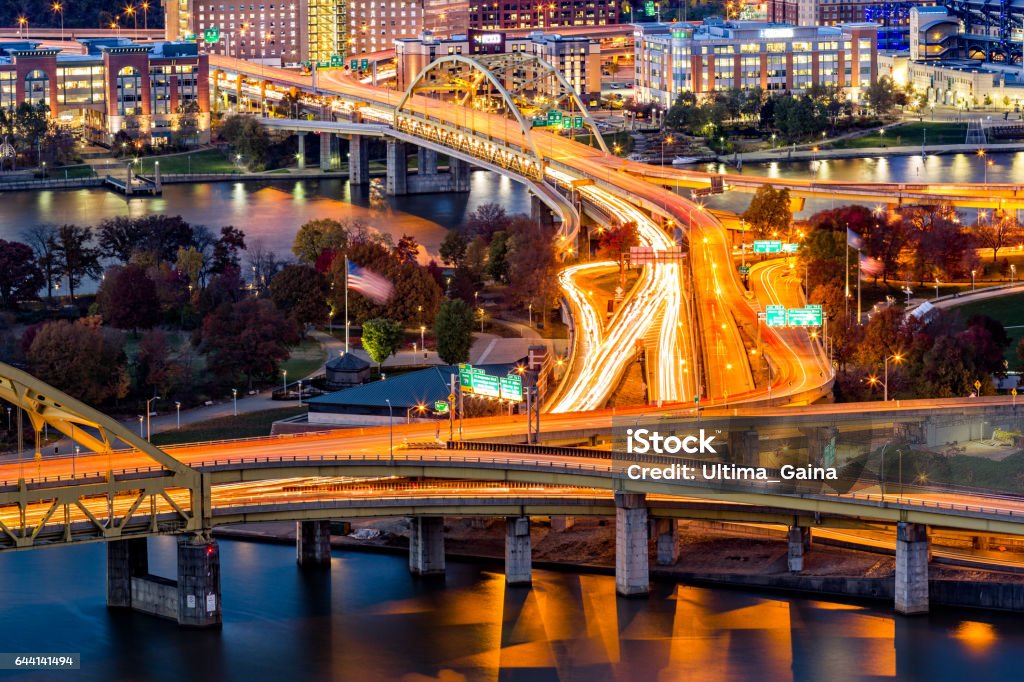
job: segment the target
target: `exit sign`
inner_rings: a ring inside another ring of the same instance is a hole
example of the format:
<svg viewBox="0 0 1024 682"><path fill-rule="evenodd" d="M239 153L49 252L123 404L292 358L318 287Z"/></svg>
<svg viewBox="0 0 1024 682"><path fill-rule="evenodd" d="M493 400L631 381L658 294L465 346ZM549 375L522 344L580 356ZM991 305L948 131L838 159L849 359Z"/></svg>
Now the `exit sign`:
<svg viewBox="0 0 1024 682"><path fill-rule="evenodd" d="M203 38L206 43L211 44L219 42L220 32L218 27L211 27L203 31Z"/></svg>
<svg viewBox="0 0 1024 682"><path fill-rule="evenodd" d="M753 243L753 252L756 254L763 254L778 253L782 252L782 242L779 240L755 240Z"/></svg>
<svg viewBox="0 0 1024 682"><path fill-rule="evenodd" d="M770 327L782 327L786 325L787 316L785 306L781 305L768 305L765 309L766 313L765 318L766 325Z"/></svg>

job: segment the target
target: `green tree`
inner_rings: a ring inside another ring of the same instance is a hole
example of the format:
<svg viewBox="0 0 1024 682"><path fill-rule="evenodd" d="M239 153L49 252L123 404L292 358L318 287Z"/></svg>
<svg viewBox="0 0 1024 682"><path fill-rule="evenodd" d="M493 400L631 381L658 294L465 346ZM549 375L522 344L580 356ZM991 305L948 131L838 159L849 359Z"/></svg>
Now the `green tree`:
<svg viewBox="0 0 1024 682"><path fill-rule="evenodd" d="M756 192L750 204L742 216L753 232L760 238L768 236L776 236L781 232L789 232L792 220L792 214L789 193L788 189L777 189L769 185L762 185Z"/></svg>
<svg viewBox="0 0 1024 682"><path fill-rule="evenodd" d="M203 255L194 245L186 248L182 247L178 248L175 264L176 269L187 277L191 286L194 290L198 290L204 261Z"/></svg>
<svg viewBox="0 0 1024 682"><path fill-rule="evenodd" d="M21 242L0 240L0 301L5 309L16 308L19 301L36 298L39 290L44 285L44 275L37 263L31 247Z"/></svg>
<svg viewBox="0 0 1024 682"><path fill-rule="evenodd" d="M465 260L468 243L465 235L459 230L450 230L445 236L440 246L439 254L443 263L455 267L462 267Z"/></svg>
<svg viewBox="0 0 1024 682"><path fill-rule="evenodd" d="M533 304L534 311L541 311L539 326L543 325L557 290L557 279L558 261L555 253L554 230L552 226L532 220L525 216L518 216L509 226L511 244L508 256L510 287L510 291L515 301L522 306Z"/></svg>
<svg viewBox="0 0 1024 682"><path fill-rule="evenodd" d="M509 280L509 271L507 258L510 247L510 240L507 231L499 231L494 233L488 248L487 267L487 273L492 280L499 283L507 284Z"/></svg>
<svg viewBox="0 0 1024 682"><path fill-rule="evenodd" d="M383 318L376 318L363 323L361 340L362 346L373 361L377 363L380 371L382 363L397 351L401 345L403 332L401 326L395 321Z"/></svg>
<svg viewBox="0 0 1024 682"><path fill-rule="evenodd" d="M445 300L441 305L435 321L435 332L438 354L441 360L447 364L452 365L468 361L472 342L473 320L473 313L469 305L460 299Z"/></svg>
<svg viewBox="0 0 1024 682"><path fill-rule="evenodd" d="M313 267L306 265L288 265L273 277L270 283L270 297L279 310L285 312L302 329L307 325L322 325L326 321L331 309L327 302L327 279Z"/></svg>
<svg viewBox="0 0 1024 682"><path fill-rule="evenodd" d="M111 399L124 397L129 389L122 333L102 329L94 318L86 318L77 322L61 321L47 323L37 331L28 348L26 358L33 374L40 379L89 404L99 404Z"/></svg>
<svg viewBox="0 0 1024 682"><path fill-rule="evenodd" d="M357 220L338 221L333 219L319 219L306 222L300 227L293 242L292 252L302 263L315 264L325 252L345 253L350 241L364 241L370 239L370 230L367 225Z"/></svg>
<svg viewBox="0 0 1024 682"><path fill-rule="evenodd" d="M52 250L55 262L56 277L64 277L68 279L69 293L73 301L75 295L75 290L85 277L98 277L102 271L100 263L100 250L91 246L92 236L90 228L67 224L58 227L54 235Z"/></svg>
<svg viewBox="0 0 1024 682"><path fill-rule="evenodd" d="M230 115L224 119L219 131L221 138L230 146L233 157L240 157L240 162L251 168L260 168L266 163L268 151L272 144L269 132L260 123L250 116L240 115Z"/></svg>

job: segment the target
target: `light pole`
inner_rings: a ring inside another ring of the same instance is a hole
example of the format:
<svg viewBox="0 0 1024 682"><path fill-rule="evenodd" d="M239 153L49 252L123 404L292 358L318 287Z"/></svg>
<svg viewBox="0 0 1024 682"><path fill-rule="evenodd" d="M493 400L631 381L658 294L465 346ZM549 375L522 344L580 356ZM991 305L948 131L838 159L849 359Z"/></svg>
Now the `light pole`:
<svg viewBox="0 0 1024 682"><path fill-rule="evenodd" d="M302 380L297 381L298 395L298 403L300 407L302 404Z"/></svg>
<svg viewBox="0 0 1024 682"><path fill-rule="evenodd" d="M482 308L478 308L478 313L480 317L481 330L481 334L485 333L484 332L484 311Z"/></svg>
<svg viewBox="0 0 1024 682"><path fill-rule="evenodd" d="M420 325L421 340L420 345L425 355L426 355L425 336L425 325Z"/></svg>
<svg viewBox="0 0 1024 682"><path fill-rule="evenodd" d="M77 457L80 453L80 446L75 445L72 457L72 478L76 477L76 461Z"/></svg>
<svg viewBox="0 0 1024 682"><path fill-rule="evenodd" d="M143 414L138 416L139 428L139 434L140 438L144 437L143 425L144 423L144 418Z"/></svg>
<svg viewBox="0 0 1024 682"><path fill-rule="evenodd" d="M180 417L181 401L175 402L176 410L176 424L177 430L180 430Z"/></svg>
<svg viewBox="0 0 1024 682"><path fill-rule="evenodd" d="M528 306L529 324L529 325L532 329L533 326L532 317L532 309L533 305L531 301Z"/></svg>
<svg viewBox="0 0 1024 682"><path fill-rule="evenodd" d="M287 370L283 368L282 373L282 399L286 398L287 386Z"/></svg>
<svg viewBox="0 0 1024 682"><path fill-rule="evenodd" d="M389 399L384 399L389 409L389 458L392 465L394 461L393 450L393 412L392 405Z"/></svg>
<svg viewBox="0 0 1024 682"><path fill-rule="evenodd" d="M28 21L27 17L23 16L19 16L18 19L19 28L21 33L21 37L24 39L26 35Z"/></svg>
<svg viewBox="0 0 1024 682"><path fill-rule="evenodd" d="M233 406L233 416L237 416L237 389L233 388L232 390Z"/></svg>
<svg viewBox="0 0 1024 682"><path fill-rule="evenodd" d="M149 3L147 0L146 2L142 2L140 6L143 10L144 16L144 31L148 31L148 15Z"/></svg>
<svg viewBox="0 0 1024 682"><path fill-rule="evenodd" d="M939 296L939 291L940 281L938 277L936 277L935 280L935 298L937 299Z"/></svg>
<svg viewBox="0 0 1024 682"><path fill-rule="evenodd" d="M884 381L883 385L884 397L884 401L888 401L888 364L889 360L893 360L897 363L902 362L902 355L897 353L886 357L884 360Z"/></svg>
<svg viewBox="0 0 1024 682"><path fill-rule="evenodd" d="M8 431L10 432L12 429L11 416L12 410L11 406L6 408L7 413Z"/></svg>
<svg viewBox="0 0 1024 682"><path fill-rule="evenodd" d="M156 400L160 400L160 396L155 396L146 400L146 434L147 442L151 437L151 430L150 428L151 424L150 420L151 408L151 403Z"/></svg>
<svg viewBox="0 0 1024 682"><path fill-rule="evenodd" d="M63 5L59 2L54 2L52 5L52 11L60 15L61 33L61 40L64 41L65 37L64 31L63 12Z"/></svg>
<svg viewBox="0 0 1024 682"><path fill-rule="evenodd" d="M418 403L417 405L407 408L407 424L411 424L411 413L414 411L418 412L421 417L426 411L426 405L422 403Z"/></svg>
<svg viewBox="0 0 1024 682"><path fill-rule="evenodd" d="M975 290L975 277L976 271L972 269L971 271L972 285L972 292L976 291Z"/></svg>

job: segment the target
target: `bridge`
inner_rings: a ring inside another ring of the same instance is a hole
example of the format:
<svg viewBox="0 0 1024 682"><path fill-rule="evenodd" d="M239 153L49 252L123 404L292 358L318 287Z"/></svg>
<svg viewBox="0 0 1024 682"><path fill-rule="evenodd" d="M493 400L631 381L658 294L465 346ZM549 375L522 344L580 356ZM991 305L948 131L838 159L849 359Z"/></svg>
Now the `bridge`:
<svg viewBox="0 0 1024 682"><path fill-rule="evenodd" d="M861 455L896 441L924 445L965 431L983 439L995 428L1021 429L1024 419L1014 403L998 400L902 404L720 409L689 417L600 412L548 416L543 437L550 442L590 440L590 448L522 445L522 418L466 420L466 432L478 441L432 443L429 423L190 445L160 450L94 409L15 368L0 364L0 397L26 416L38 446L43 425L51 426L89 451L68 457L6 461L0 465L0 553L90 542L107 542L109 606L135 608L193 626L216 626L221 620L219 548L210 532L218 525L273 520L296 520L298 563L305 565L329 562L329 519L402 515L413 519L409 569L418 575L444 572L444 515L505 516L508 522L507 580L530 582L530 516L616 515L616 585L621 595L647 592L650 527L656 530L659 562L672 563L678 554L678 519L687 518L784 525L790 529L790 570L799 571L811 528L897 529L896 608L905 614L927 610L928 527L1002 535L1024 535L1024 500L1017 496L898 480L898 493L857 464ZM848 459L842 481L692 481L634 477L630 468L727 463L763 466L775 477L780 473L777 444L787 442L787 462L821 462L827 449ZM704 459L623 455L614 438L639 423L669 433L693 433L695 426L715 433L720 452ZM177 581L149 576L145 537L162 534L179 535ZM393 429L403 440L396 451ZM779 422L780 412L795 419Z"/></svg>

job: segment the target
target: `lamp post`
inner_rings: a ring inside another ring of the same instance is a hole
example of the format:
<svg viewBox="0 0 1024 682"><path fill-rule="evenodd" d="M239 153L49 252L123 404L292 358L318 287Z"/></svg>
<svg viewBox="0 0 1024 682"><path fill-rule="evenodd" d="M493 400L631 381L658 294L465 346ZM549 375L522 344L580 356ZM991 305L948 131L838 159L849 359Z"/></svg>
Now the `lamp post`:
<svg viewBox="0 0 1024 682"><path fill-rule="evenodd" d="M144 418L143 414L138 416L139 428L139 434L140 438L144 437L143 425L144 423Z"/></svg>
<svg viewBox="0 0 1024 682"><path fill-rule="evenodd" d="M175 402L176 410L176 426L177 430L180 430L180 414L181 404L180 400Z"/></svg>
<svg viewBox="0 0 1024 682"><path fill-rule="evenodd" d="M420 345L426 355L425 336L425 325L420 325L421 340Z"/></svg>
<svg viewBox="0 0 1024 682"><path fill-rule="evenodd" d="M481 334L485 333L484 332L484 311L482 308L478 308L478 313L480 317L481 330Z"/></svg>
<svg viewBox="0 0 1024 682"><path fill-rule="evenodd" d="M532 317L532 309L533 305L531 301L528 306L529 324L529 325L532 329L533 326Z"/></svg>
<svg viewBox="0 0 1024 682"><path fill-rule="evenodd" d="M25 39L27 29L28 21L27 17L23 16L18 16L18 23L22 38Z"/></svg>
<svg viewBox="0 0 1024 682"><path fill-rule="evenodd" d="M65 37L64 31L63 12L63 5L59 2L54 2L52 5L52 11L55 13L60 15L61 35L61 40L64 41Z"/></svg>
<svg viewBox="0 0 1024 682"><path fill-rule="evenodd" d="M298 403L300 407L302 404L302 380L297 381L298 395Z"/></svg>
<svg viewBox="0 0 1024 682"><path fill-rule="evenodd" d="M12 431L12 427L11 416L12 410L11 406L6 408L7 413L8 431Z"/></svg>
<svg viewBox="0 0 1024 682"><path fill-rule="evenodd" d="M394 461L393 450L393 412L392 405L389 399L385 399L389 412L389 459L392 465Z"/></svg>
<svg viewBox="0 0 1024 682"><path fill-rule="evenodd" d="M160 396L155 396L146 400L146 434L147 442L151 437L151 423L150 419L151 409L151 403L156 400L160 399Z"/></svg>
<svg viewBox="0 0 1024 682"><path fill-rule="evenodd" d="M148 31L148 16L149 2L145 1L140 5L143 10L144 18L144 31Z"/></svg>
<svg viewBox="0 0 1024 682"><path fill-rule="evenodd" d="M972 292L976 291L975 290L975 277L976 271L972 269L971 271L972 287Z"/></svg>
<svg viewBox="0 0 1024 682"><path fill-rule="evenodd" d="M898 363L902 361L902 355L897 353L892 355L887 356L884 360L884 381L883 385L884 397L884 401L888 401L888 364L889 360L894 360L894 362Z"/></svg>
<svg viewBox="0 0 1024 682"><path fill-rule="evenodd" d="M411 412L416 411L421 417L426 411L426 405L422 403L418 403L417 405L407 408L407 424L411 424Z"/></svg>
<svg viewBox="0 0 1024 682"><path fill-rule="evenodd" d="M233 416L237 416L237 389L233 388L232 390L233 406Z"/></svg>
<svg viewBox="0 0 1024 682"><path fill-rule="evenodd" d="M286 398L287 386L287 370L283 368L282 373L282 398Z"/></svg>

